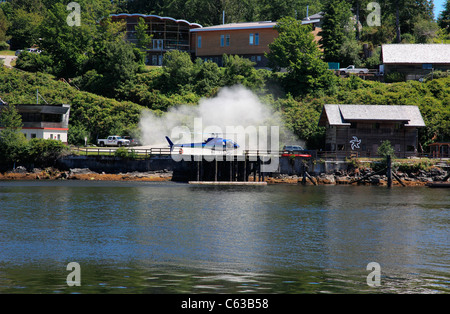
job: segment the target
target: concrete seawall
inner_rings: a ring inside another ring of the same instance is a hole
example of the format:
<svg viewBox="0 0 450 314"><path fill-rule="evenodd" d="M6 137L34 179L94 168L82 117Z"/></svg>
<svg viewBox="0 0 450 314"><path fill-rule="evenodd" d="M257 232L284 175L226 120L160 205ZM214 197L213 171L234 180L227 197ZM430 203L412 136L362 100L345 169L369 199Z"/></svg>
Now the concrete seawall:
<svg viewBox="0 0 450 314"><path fill-rule="evenodd" d="M59 159L56 166L43 169L34 168L32 164L26 167L20 166L15 169L4 173L0 172L0 180L28 180L59 179L86 180L99 180L166 181L188 182L193 181L192 172L196 172L195 163L186 161L176 162L169 156L156 156L143 160L126 160L112 156L76 156L72 155ZM265 173L265 178L256 176L256 172L251 174L246 180L238 179L236 183L245 181L275 183L290 183L297 184L301 183L318 185L325 184L360 184L385 185L386 177L383 173L376 174L368 167L357 168L345 162L309 160L298 158L280 157L278 171L271 173ZM429 183L447 181L449 172L449 167L441 163L434 166L427 170L396 172L396 179L393 183L398 185L409 186L423 186ZM201 181L211 181L210 177L214 170L210 165L203 168L207 176L202 175ZM217 169L230 173L228 165L223 164ZM303 170L306 165L306 180L303 174ZM212 181L226 181L227 177Z"/></svg>
<svg viewBox="0 0 450 314"><path fill-rule="evenodd" d="M86 168L98 173L102 173L103 172L113 174L117 173L138 172L160 171L161 170L173 171L177 164L170 156L157 156L142 160L124 160L120 158L109 156L67 156L58 160L57 167L62 170L68 170L78 168Z"/></svg>
<svg viewBox="0 0 450 314"><path fill-rule="evenodd" d="M328 174L333 173L337 171L347 171L348 169L349 163L344 161L329 161L313 162L313 160L304 159L300 158L280 157L279 162L279 174L295 175L299 175L303 173L303 164L305 164L307 168L307 172L312 175L318 175L322 173Z"/></svg>
<svg viewBox="0 0 450 314"><path fill-rule="evenodd" d="M78 168L87 168L95 172L100 173L104 172L109 173L144 172L165 170L169 171L188 170L189 164L183 161L179 162L174 161L170 156L154 156L148 159L142 160L126 160L112 156L75 156L66 156L58 160L57 167L62 170L66 170ZM347 170L348 163L341 161L334 161L314 162L311 160L300 158L280 157L279 160L278 174L294 175L298 175L302 174L303 164L307 166L308 173L317 175L321 173L333 173L336 171Z"/></svg>

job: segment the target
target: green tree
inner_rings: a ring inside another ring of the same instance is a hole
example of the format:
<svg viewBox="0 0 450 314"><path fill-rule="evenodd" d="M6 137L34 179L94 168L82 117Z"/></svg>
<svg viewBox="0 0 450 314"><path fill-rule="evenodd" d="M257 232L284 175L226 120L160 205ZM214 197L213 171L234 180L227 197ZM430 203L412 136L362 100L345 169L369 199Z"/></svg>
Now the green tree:
<svg viewBox="0 0 450 314"><path fill-rule="evenodd" d="M335 84L336 78L328 68L327 64L321 59L321 52L317 44L314 40L314 36L311 32L310 26L303 25L298 21L290 17L280 19L276 26L279 36L269 46L270 52L267 56L269 60L269 64L272 69L276 71L284 68L288 71L284 79L284 84L286 91L295 95L308 93L312 93L330 88Z"/></svg>
<svg viewBox="0 0 450 314"><path fill-rule="evenodd" d="M192 76L194 72L194 65L188 52L181 51L177 50L172 51L168 52L164 55L163 60L162 86L165 91L171 92L175 92L180 90L184 88L189 88L185 85L190 85L192 81Z"/></svg>
<svg viewBox="0 0 450 314"><path fill-rule="evenodd" d="M232 86L238 84L242 84L242 85L251 89L256 89L262 87L263 83L262 78L259 73L254 67L255 63L247 58L241 57L237 55L223 55L223 67L224 65L223 84L226 86Z"/></svg>
<svg viewBox="0 0 450 314"><path fill-rule="evenodd" d="M196 61L194 66L195 76L194 83L195 81L195 91L200 95L207 95L213 91L213 90L222 85L223 73L216 63L211 61L204 62L199 57Z"/></svg>
<svg viewBox="0 0 450 314"><path fill-rule="evenodd" d="M429 43L433 41L433 39L437 37L437 35L439 28L438 24L434 21L430 21L423 19L419 19L414 25L414 30L415 42L418 43Z"/></svg>
<svg viewBox="0 0 450 314"><path fill-rule="evenodd" d="M402 34L407 34L405 33L413 34L414 30L414 25L417 21L422 19L428 21L432 21L434 16L433 13L433 9L434 5L432 1L426 0L388 0L382 3L382 12L386 12L387 15L393 15L395 22L394 26L396 37L394 41L400 43L402 39Z"/></svg>
<svg viewBox="0 0 450 314"><path fill-rule="evenodd" d="M143 18L139 18L138 23L135 28L136 34L137 43L137 47L144 50L145 51L149 46L151 44L153 35L148 34L148 27L144 19Z"/></svg>
<svg viewBox="0 0 450 314"><path fill-rule="evenodd" d="M289 16L300 20L306 17L307 11L307 6L309 10L308 15L312 15L320 12L322 6L321 1L313 0L262 0L259 4L260 10L260 14L261 20L268 20L277 21L284 17L288 17Z"/></svg>
<svg viewBox="0 0 450 314"><path fill-rule="evenodd" d="M90 143L91 139L90 140L90 135L88 131L84 125L80 124L72 124L69 129L68 134L68 143L74 145L80 146L85 145L85 138L87 143Z"/></svg>
<svg viewBox="0 0 450 314"><path fill-rule="evenodd" d="M109 19L104 19L101 24L96 28L97 30L92 39L92 45L86 55L87 59L82 68L82 75L76 79L82 89L88 91L109 97L114 97L116 94L116 89L120 87L123 83L134 78L139 69L140 65L143 65L143 56L138 48L134 48L133 44L124 40L123 23L113 22Z"/></svg>
<svg viewBox="0 0 450 314"><path fill-rule="evenodd" d="M322 37L319 42L321 44L324 51L324 60L328 62L337 62L341 61L342 54L341 49L344 41L354 34L351 30L353 29L353 25L350 24L350 19L352 15L350 8L351 8L350 4L342 0L327 0L325 4L322 31L318 34Z"/></svg>
<svg viewBox="0 0 450 314"><path fill-rule="evenodd" d="M438 21L439 26L443 29L448 33L450 33L450 0L447 0L444 6L444 9L439 16L437 21Z"/></svg>
<svg viewBox="0 0 450 314"><path fill-rule="evenodd" d="M39 45L40 32L39 30L44 17L41 13L33 11L29 12L22 8L15 8L9 18L11 24L10 25L7 32L7 36L11 36L11 49L15 50L30 47L34 45Z"/></svg>
<svg viewBox="0 0 450 314"><path fill-rule="evenodd" d="M6 16L3 11L1 7L0 8L0 42L5 42L10 39L10 36L7 36L7 30L10 24L10 22L8 21Z"/></svg>
<svg viewBox="0 0 450 314"><path fill-rule="evenodd" d="M48 10L45 19L45 23L43 23L41 29L42 43L42 47L46 52L50 54L54 62L53 67L54 74L59 77L72 78L81 74L84 64L88 61L87 53L92 44L93 30L87 23L81 23L81 26L68 26L67 21L68 12L66 6L60 3L56 3Z"/></svg>
<svg viewBox="0 0 450 314"><path fill-rule="evenodd" d="M27 142L25 136L21 131L22 125L22 120L20 115L14 105L10 104L0 107L0 124L3 128L0 133L0 160L9 165L17 163L23 161L27 151Z"/></svg>

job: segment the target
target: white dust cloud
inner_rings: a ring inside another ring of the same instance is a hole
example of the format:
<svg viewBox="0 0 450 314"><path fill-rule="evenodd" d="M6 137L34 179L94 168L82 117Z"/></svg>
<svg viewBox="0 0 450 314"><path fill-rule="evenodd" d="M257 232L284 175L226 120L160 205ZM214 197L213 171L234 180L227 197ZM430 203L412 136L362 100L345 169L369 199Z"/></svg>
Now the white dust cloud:
<svg viewBox="0 0 450 314"><path fill-rule="evenodd" d="M200 142L209 137L211 132L218 132L220 137L232 139L241 139L241 142L237 141L241 147L248 146L248 139L242 144L242 134L229 134L227 130L244 132L248 138L248 130L257 130L266 127L269 143L271 134L271 126L279 127L279 139L280 146L287 144L296 144L305 145L303 141L296 140L292 134L285 129L281 117L268 106L261 103L257 96L249 90L241 86L222 88L215 98L201 99L198 106L184 105L170 108L164 115L158 116L149 111L143 113L140 123L142 145L156 147L169 147L164 136L169 136L174 143Z"/></svg>

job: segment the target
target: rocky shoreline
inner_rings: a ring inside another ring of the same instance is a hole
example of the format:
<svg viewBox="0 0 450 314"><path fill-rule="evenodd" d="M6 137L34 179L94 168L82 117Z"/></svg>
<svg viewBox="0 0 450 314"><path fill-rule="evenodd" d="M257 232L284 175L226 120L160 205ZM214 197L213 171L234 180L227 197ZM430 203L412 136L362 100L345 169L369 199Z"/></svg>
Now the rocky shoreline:
<svg viewBox="0 0 450 314"><path fill-rule="evenodd" d="M369 175L375 172L368 168L363 169L355 169L351 171L337 171L331 174L322 173L318 175L306 178L305 184L328 185L336 185L355 184L364 185L387 186L388 182L386 175ZM392 181L392 186L425 186L429 183L440 182L449 174L441 168L437 167L432 167L429 171L419 170L416 172L409 173L405 172L395 172L398 179L393 176ZM301 183L304 181L302 176L293 175L293 176L281 174L273 178L269 178L270 183Z"/></svg>
<svg viewBox="0 0 450 314"><path fill-rule="evenodd" d="M99 173L86 169L71 169L68 171L61 171L55 168L35 169L31 172L29 172L24 168L18 167L13 171L9 171L4 173L0 173L0 180L73 180L96 181L170 181L172 178L172 172L166 170L145 172L120 173L116 174Z"/></svg>
<svg viewBox="0 0 450 314"><path fill-rule="evenodd" d="M18 167L13 171L9 171L4 173L0 173L0 180L73 180L96 181L143 181L154 182L171 181L173 173L167 170L163 170L146 172L138 172L111 174L94 172L88 169L71 169L68 171L62 171L54 168L36 169L30 172L22 167ZM368 169L355 169L350 172L344 171L339 171L329 174L322 173L318 175L312 175L303 180L303 176L299 175L295 175L275 174L264 178L268 184L294 184L321 185L364 185L387 186L387 177L384 175L378 175L368 176L374 171ZM415 173L408 173L396 172L399 181L394 176L392 182L393 186L426 186L427 183L438 182L442 181L447 175L447 171L437 167L433 167L428 171L420 170ZM251 176L248 181L254 181ZM353 182L360 179L364 179L358 182Z"/></svg>

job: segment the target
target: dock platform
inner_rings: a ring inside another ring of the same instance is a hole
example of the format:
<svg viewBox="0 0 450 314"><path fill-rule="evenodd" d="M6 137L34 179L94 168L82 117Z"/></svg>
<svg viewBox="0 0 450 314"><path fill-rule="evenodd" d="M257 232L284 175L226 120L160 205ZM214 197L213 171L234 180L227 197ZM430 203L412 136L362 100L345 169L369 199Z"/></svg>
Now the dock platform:
<svg viewBox="0 0 450 314"><path fill-rule="evenodd" d="M267 185L267 182L263 181L258 182L258 181L209 181L190 181L187 183L195 185L226 185L249 186L249 185L253 186L260 185L258 186L263 186Z"/></svg>

